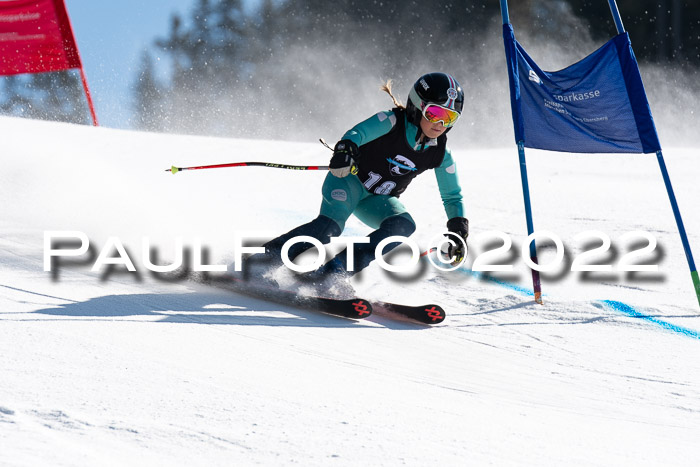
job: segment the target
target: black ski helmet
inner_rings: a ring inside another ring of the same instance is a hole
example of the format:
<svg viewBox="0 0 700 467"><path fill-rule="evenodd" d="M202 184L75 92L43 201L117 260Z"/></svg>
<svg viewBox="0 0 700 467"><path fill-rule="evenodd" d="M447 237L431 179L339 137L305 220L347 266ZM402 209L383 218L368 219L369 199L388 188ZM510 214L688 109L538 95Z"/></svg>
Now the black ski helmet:
<svg viewBox="0 0 700 467"><path fill-rule="evenodd" d="M408 121L419 127L423 109L430 104L436 104L453 110L461 114L464 102L464 93L459 83L450 75L438 72L422 75L415 83L409 93L406 109Z"/></svg>

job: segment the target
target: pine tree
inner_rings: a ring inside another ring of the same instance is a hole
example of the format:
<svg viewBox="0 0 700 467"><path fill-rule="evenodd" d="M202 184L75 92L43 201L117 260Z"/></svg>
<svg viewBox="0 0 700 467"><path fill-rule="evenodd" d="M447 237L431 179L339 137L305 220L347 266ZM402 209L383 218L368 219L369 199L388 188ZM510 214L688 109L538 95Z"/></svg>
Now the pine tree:
<svg viewBox="0 0 700 467"><path fill-rule="evenodd" d="M134 98L135 125L139 128L151 131L161 131L167 127L168 112L166 112L162 88L155 75L155 68L151 54L144 50L141 56L140 73L133 87L135 99Z"/></svg>
<svg viewBox="0 0 700 467"><path fill-rule="evenodd" d="M66 71L4 77L4 99L0 105L1 111L5 114L36 119L60 121L83 124L88 124L90 120L81 82L76 70L66 70Z"/></svg>

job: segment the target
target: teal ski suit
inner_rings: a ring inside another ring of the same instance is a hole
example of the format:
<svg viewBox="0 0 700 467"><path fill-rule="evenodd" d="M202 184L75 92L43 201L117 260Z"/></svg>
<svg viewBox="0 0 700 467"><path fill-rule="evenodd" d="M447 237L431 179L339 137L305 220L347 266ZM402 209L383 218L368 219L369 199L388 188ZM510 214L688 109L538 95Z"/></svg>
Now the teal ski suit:
<svg viewBox="0 0 700 467"><path fill-rule="evenodd" d="M370 243L354 245L354 271L348 272L346 252L342 252L320 269L330 272L342 272L351 275L368 266L374 258L376 246L384 239L395 235L409 237L416 229L415 223L404 205L398 198L415 176L429 169L434 170L447 218L464 217L465 211L456 166L450 150L446 146L446 134L436 139L418 142L419 128L408 121L403 109L380 112L350 129L342 138L353 142L358 146L360 154L356 173L340 179L329 172L323 184L320 214L317 218L265 244L267 254L278 257L285 242L297 236L310 236L325 244L343 231L348 218L353 214L365 224L376 230L369 235ZM291 260L312 246L308 243L301 242L293 245L288 254ZM384 249L384 254L400 244L393 242ZM403 135L396 133L403 128Z"/></svg>

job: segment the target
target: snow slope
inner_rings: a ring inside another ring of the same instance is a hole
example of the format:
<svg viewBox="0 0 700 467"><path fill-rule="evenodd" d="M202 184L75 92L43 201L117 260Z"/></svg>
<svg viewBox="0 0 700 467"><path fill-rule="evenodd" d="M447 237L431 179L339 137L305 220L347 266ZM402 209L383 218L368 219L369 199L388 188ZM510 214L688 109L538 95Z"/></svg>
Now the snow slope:
<svg viewBox="0 0 700 467"><path fill-rule="evenodd" d="M431 328L377 314L360 323L252 299L191 282L158 280L143 267L142 243L146 236L164 262L174 257L177 236L189 247L200 238L213 265L231 261L234 232L266 230L275 235L316 216L324 173L242 168L168 174L167 167L251 160L324 164L329 154L322 145L158 135L0 117L3 138L0 185L0 465L696 465L700 447L700 311L655 156L564 155L533 151L527 152L536 230L548 230L561 237L567 248L565 266L543 276L544 306L533 303L529 274L517 254L500 258L515 265L514 272L485 275L464 270L439 274L424 261L421 272L396 279L374 266L355 279L358 291L365 297L442 304L449 314L445 323ZM516 148L497 149L455 148L472 228L471 258L498 245L490 231L504 231L518 250L526 235ZM636 229L650 232L659 243L656 251L642 259L660 265L658 273L573 273L566 269L577 255L596 246L574 241L577 233L599 229L613 240L614 255L602 259L615 264L628 247L619 236ZM692 246L700 256L700 166L695 148L669 148L664 152ZM402 198L420 226L414 237L422 245L443 230L445 219L432 175L423 175ZM81 231L90 238L91 255L60 263L56 274L43 271L44 231ZM117 268L92 272L91 265L112 236L121 240L139 272ZM364 235L369 230L353 219L345 234ZM542 263L554 256L543 242Z"/></svg>

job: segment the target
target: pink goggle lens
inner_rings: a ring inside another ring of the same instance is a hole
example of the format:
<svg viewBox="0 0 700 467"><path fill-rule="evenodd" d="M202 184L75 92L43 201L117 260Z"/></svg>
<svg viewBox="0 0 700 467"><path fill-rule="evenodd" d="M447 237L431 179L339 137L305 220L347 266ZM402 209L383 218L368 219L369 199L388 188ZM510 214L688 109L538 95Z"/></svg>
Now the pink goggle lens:
<svg viewBox="0 0 700 467"><path fill-rule="evenodd" d="M436 105L428 105L423 112L424 117L431 123L435 123L442 122L445 127L450 127L454 125L460 116L459 112Z"/></svg>

